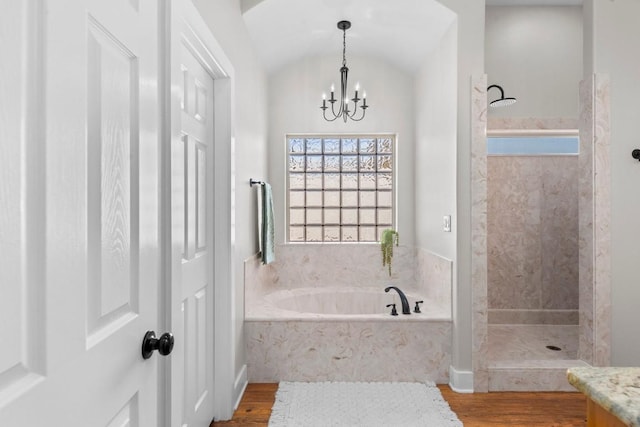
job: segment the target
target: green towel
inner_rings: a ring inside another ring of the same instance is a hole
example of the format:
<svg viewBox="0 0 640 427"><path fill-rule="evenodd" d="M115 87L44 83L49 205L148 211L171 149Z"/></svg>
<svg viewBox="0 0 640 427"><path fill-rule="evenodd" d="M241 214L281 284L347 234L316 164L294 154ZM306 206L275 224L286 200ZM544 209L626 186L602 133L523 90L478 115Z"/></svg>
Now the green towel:
<svg viewBox="0 0 640 427"><path fill-rule="evenodd" d="M269 264L275 260L275 247L274 218L273 207L272 190L270 184L264 183L262 187L262 248L261 246L262 260L263 264Z"/></svg>

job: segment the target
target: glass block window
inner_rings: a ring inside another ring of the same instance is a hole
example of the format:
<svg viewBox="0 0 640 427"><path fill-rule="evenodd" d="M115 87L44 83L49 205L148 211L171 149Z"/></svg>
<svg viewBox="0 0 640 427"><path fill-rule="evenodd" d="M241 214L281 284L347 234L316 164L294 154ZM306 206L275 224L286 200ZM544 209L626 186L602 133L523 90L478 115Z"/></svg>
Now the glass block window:
<svg viewBox="0 0 640 427"><path fill-rule="evenodd" d="M393 227L394 157L395 135L357 136L307 136L287 136L288 200L288 242L376 242L384 229Z"/></svg>

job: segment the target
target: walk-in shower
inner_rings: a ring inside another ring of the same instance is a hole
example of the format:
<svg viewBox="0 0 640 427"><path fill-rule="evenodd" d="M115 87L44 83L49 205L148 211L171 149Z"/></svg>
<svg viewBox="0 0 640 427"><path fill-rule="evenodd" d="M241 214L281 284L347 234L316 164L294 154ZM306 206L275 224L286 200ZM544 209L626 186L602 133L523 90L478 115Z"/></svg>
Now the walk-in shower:
<svg viewBox="0 0 640 427"><path fill-rule="evenodd" d="M578 261L578 222L579 138L566 132L551 135L515 132L487 139L487 211L488 347L489 391L515 389L522 383L523 390L531 389L533 383L552 389L566 385L562 376L542 375L540 371L549 371L574 366L578 357L579 332L578 327L579 294Z"/></svg>

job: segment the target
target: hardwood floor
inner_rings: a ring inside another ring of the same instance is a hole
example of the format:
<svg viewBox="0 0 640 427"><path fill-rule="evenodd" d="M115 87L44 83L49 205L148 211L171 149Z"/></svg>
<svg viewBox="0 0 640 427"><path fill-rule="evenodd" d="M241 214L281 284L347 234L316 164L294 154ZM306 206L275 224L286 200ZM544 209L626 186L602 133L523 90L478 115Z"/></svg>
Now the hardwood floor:
<svg viewBox="0 0 640 427"><path fill-rule="evenodd" d="M548 393L512 392L461 394L453 392L447 385L439 385L440 390L452 409L463 423L465 427L498 426L581 427L586 426L586 398L580 393ZM278 384L249 384L241 402L231 421L215 422L210 426L267 426Z"/></svg>

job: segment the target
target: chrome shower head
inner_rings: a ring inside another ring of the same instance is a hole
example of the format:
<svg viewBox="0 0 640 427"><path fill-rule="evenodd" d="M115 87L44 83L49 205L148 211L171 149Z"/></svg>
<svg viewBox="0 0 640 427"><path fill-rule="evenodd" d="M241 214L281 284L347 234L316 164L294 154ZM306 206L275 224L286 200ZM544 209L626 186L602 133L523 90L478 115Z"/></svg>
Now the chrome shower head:
<svg viewBox="0 0 640 427"><path fill-rule="evenodd" d="M506 97L505 99L504 92L501 86L497 85L493 84L495 85L490 85L487 89L488 92L491 88L498 88L500 91L500 98L492 101L488 104L493 108L500 107L508 106L513 104L517 101L516 98L510 97Z"/></svg>

